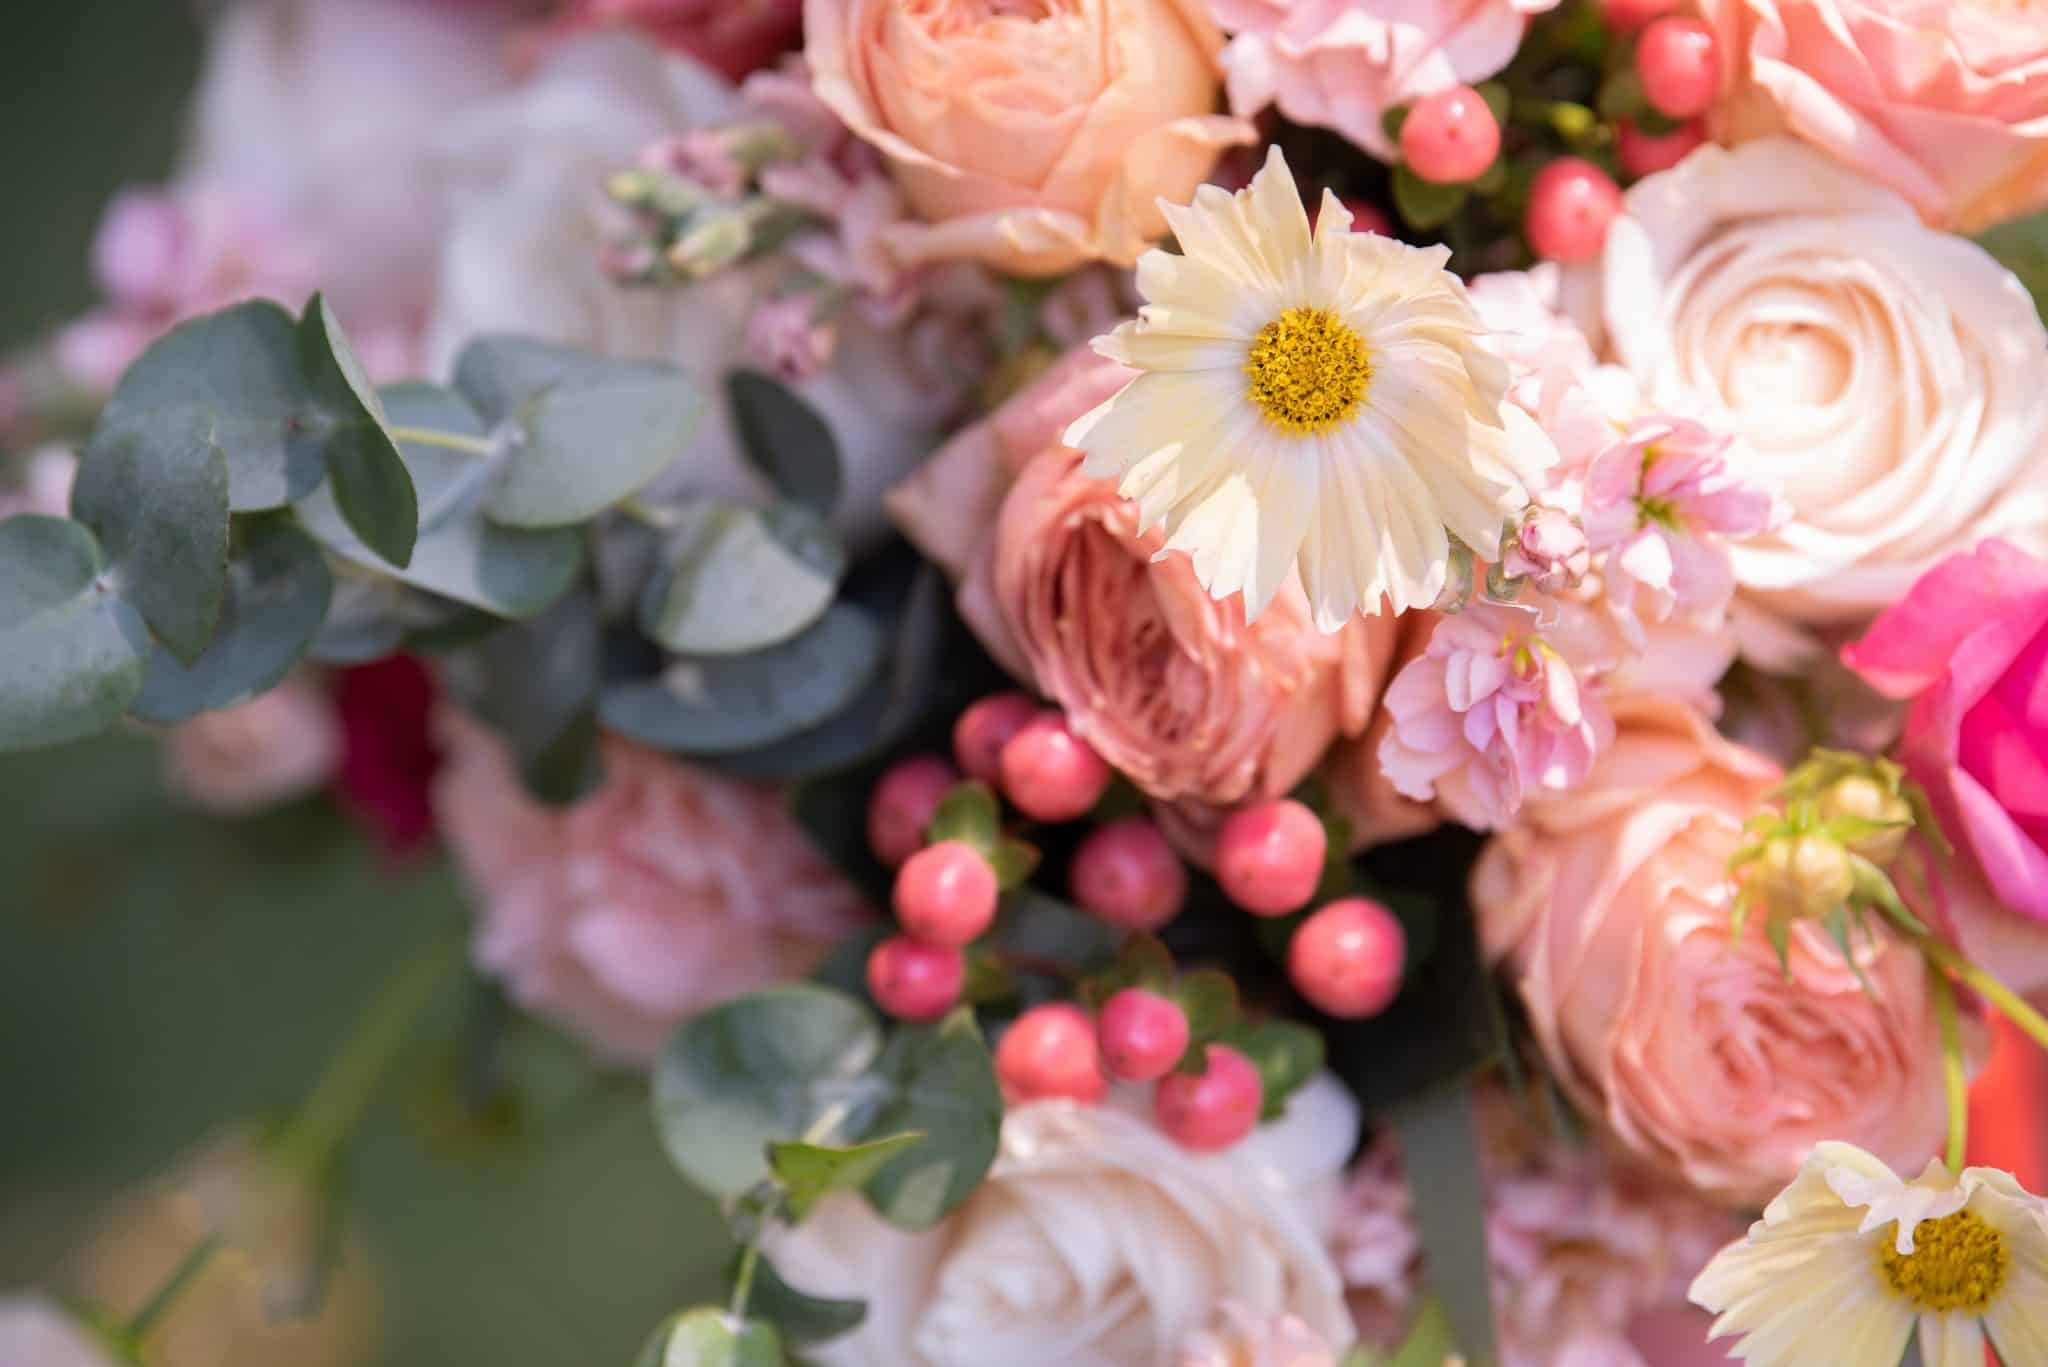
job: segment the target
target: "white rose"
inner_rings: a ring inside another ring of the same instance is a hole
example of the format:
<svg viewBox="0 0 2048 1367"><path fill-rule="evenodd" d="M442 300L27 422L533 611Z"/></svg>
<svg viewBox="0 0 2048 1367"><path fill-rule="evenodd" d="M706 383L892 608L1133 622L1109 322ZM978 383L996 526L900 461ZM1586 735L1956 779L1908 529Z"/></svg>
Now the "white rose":
<svg viewBox="0 0 2048 1367"><path fill-rule="evenodd" d="M0 1293L0 1363L21 1367L114 1367L114 1358L77 1321L46 1296L33 1292Z"/></svg>
<svg viewBox="0 0 2048 1367"><path fill-rule="evenodd" d="M829 1199L769 1251L789 1283L813 1294L864 1299L869 1309L861 1327L809 1354L822 1367L1167 1367L1227 1298L1251 1315L1291 1314L1339 1350L1355 1337L1325 1237L1357 1130L1357 1106L1335 1080L1324 1076L1295 1095L1285 1116L1223 1154L1197 1155L1175 1145L1123 1098L1096 1106L1041 1101L1011 1108L1004 1120L1001 1151L985 1183L938 1229L915 1235L887 1226L856 1196Z"/></svg>
<svg viewBox="0 0 2048 1367"><path fill-rule="evenodd" d="M678 470L657 489L731 498L758 498L767 487L745 459L723 397L722 375L747 360L746 323L790 267L772 258L685 289L622 288L602 270L601 249L619 211L603 196L603 181L659 139L738 116L734 92L716 73L686 58L669 55L629 35L612 33L574 40L555 52L527 87L474 111L440 139L440 162L453 218L427 341L430 368L445 373L464 342L484 332L512 332L539 336L619 357L667 360L690 372L711 391L711 403ZM883 529L880 495L929 450L952 395L921 381L904 338L876 331L848 314L831 366L793 388L825 418L839 442L845 482L836 524L858 543Z"/></svg>
<svg viewBox="0 0 2048 1367"><path fill-rule="evenodd" d="M1974 243L1925 228L1905 201L1800 143L1768 139L1729 151L1709 146L1631 190L1600 262L1584 278L1588 332L1603 333L1605 353L1636 376L1651 407L1686 414L1738 436L1737 468L1780 487L1793 513L1782 529L1734 547L1738 579L1763 606L1808 625L1855 622L1896 599L1932 562L1998 535L2038 553L2048 550L2048 337L2020 282Z"/></svg>

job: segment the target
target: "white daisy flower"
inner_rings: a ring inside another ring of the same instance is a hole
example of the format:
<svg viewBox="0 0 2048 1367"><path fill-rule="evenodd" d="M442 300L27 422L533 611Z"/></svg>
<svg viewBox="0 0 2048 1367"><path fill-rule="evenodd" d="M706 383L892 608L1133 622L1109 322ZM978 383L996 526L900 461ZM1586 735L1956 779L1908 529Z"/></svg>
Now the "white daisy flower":
<svg viewBox="0 0 2048 1367"><path fill-rule="evenodd" d="M1276 146L1248 189L1234 193L1203 185L1191 206L1161 205L1182 252L1148 251L1137 264L1141 316L1095 342L1098 351L1142 372L1111 399L1070 426L1064 440L1085 453L1088 475L1116 479L1147 525L1165 524L1168 550L1188 552L1200 582L1217 599L1242 590L1248 620L1261 612L1297 566L1322 631L1335 631L1356 612L1428 607L1444 589L1451 534L1490 557L1504 525L1527 507L1529 483L1556 455L1530 422L1509 431L1501 409L1508 376L1459 280L1444 269L1450 252L1349 231L1350 215L1327 189L1313 234L1285 158Z"/></svg>
<svg viewBox="0 0 2048 1367"><path fill-rule="evenodd" d="M2001 1170L1970 1167L1954 1178L1936 1161L1914 1182L1905 1182L1869 1153L1845 1143L1822 1143L1744 1238L1715 1255L1690 1288L1691 1300L1719 1314L1709 1338L1741 1334L1733 1354L1757 1367L1896 1367L1917 1324L1926 1367L1984 1367L1986 1336L2008 1367L2048 1365L2048 1207Z"/></svg>

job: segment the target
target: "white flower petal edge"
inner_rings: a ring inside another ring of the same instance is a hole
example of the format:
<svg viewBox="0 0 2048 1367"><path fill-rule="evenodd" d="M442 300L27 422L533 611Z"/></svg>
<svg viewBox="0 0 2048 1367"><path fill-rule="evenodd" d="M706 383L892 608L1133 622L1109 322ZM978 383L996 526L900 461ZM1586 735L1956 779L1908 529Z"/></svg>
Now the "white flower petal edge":
<svg viewBox="0 0 2048 1367"><path fill-rule="evenodd" d="M1168 553L1186 553L1211 596L1244 595L1248 619L1256 617L1297 567L1322 631L1337 631L1353 614L1430 606L1444 588L1452 535L1490 557L1503 527L1528 505L1530 485L1557 456L1535 425L1503 417L1507 366L1484 345L1485 329L1441 247L1421 248L1351 230L1349 214L1327 190L1313 231L1282 152L1276 146L1247 190L1200 187L1191 206L1161 205L1182 252L1149 251L1138 263L1141 315L1094 343L1099 352L1140 372L1122 391L1068 427L1064 440L1085 454L1084 469L1137 503L1144 526L1165 525Z"/></svg>
<svg viewBox="0 0 2048 1367"><path fill-rule="evenodd" d="M1798 1367L1823 1361L1838 1367L1895 1367L1916 1328L1927 1367L1981 1367L1987 1338L2007 1364L2048 1363L2048 1207L2002 1171L1973 1167L1952 1178L1937 1161L1908 1183L1867 1152L1844 1143L1822 1143L1743 1239L1718 1253L1690 1287L1691 1300L1718 1314L1709 1337L1740 1336L1732 1353L1755 1367Z"/></svg>

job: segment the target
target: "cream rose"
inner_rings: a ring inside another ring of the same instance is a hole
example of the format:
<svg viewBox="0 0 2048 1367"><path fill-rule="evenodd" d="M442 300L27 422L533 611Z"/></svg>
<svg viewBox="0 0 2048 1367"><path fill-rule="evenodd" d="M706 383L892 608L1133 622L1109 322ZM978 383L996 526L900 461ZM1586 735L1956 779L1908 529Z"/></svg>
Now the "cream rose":
<svg viewBox="0 0 2048 1367"><path fill-rule="evenodd" d="M1046 0L1036 5L991 7L985 0L938 0L910 6L889 0L805 0L804 30L817 95L857 134L882 150L905 194L926 222L892 229L891 247L908 263L967 258L1018 274L1051 275L1100 258L1125 266L1166 229L1155 199L1186 200L1225 146L1252 141L1250 124L1218 115L1220 34L1195 0Z"/></svg>
<svg viewBox="0 0 2048 1367"><path fill-rule="evenodd" d="M1295 1094L1285 1115L1224 1154L1196 1155L1175 1145L1121 1099L1095 1106L1043 1101L1012 1108L1004 1119L1001 1150L986 1182L937 1229L909 1234L882 1223L858 1197L832 1197L770 1248L776 1266L791 1284L812 1293L866 1299L868 1314L860 1328L811 1351L811 1360L828 1367L1175 1367L1181 1348L1227 1298L1253 1316L1290 1314L1339 1351L1354 1339L1337 1272L1323 1244L1358 1125L1356 1105L1335 1080L1324 1076Z"/></svg>
<svg viewBox="0 0 2048 1367"><path fill-rule="evenodd" d="M1734 1203L1760 1203L1788 1181L1816 1142L1839 1138L1871 1149L1897 1170L1917 1171L1941 1142L1945 1116L1939 1035L1921 955L1880 929L1858 947L1864 985L1817 925L1795 927L1785 969L1758 928L1738 941L1731 933L1728 860L1744 839L1742 825L1779 781L1777 766L1716 736L1703 718L1682 705L1648 699L1617 707L1618 737L1580 790L1525 806L1520 823L1489 842L1472 874L1471 891L1488 954L1505 961L1544 1053L1567 1093L1629 1150L1699 1190Z"/></svg>
<svg viewBox="0 0 2048 1367"><path fill-rule="evenodd" d="M1591 307L1581 320L1613 359L1634 375L1653 409L1688 415L1739 438L1730 459L1738 473L1779 487L1791 511L1782 528L1732 547L1738 580L1764 607L1807 624L1860 621L1901 596L1921 572L1946 555L1997 534L2038 553L2048 547L2048 335L2020 283L1976 245L1923 227L1907 202L1801 143L1772 138L1729 151L1710 147L1632 189L1599 264L1575 282Z"/></svg>

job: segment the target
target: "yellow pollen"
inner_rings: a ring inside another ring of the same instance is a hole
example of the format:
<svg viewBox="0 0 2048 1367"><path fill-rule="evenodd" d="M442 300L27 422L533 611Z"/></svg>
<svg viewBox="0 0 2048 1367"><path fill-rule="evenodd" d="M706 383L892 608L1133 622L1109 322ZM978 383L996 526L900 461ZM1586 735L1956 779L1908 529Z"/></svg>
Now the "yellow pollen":
<svg viewBox="0 0 2048 1367"><path fill-rule="evenodd" d="M1275 425L1300 435L1325 431L1351 417L1365 396L1373 373L1365 340L1333 313L1318 308L1292 308L1267 325L1256 336L1245 365L1249 396Z"/></svg>
<svg viewBox="0 0 2048 1367"><path fill-rule="evenodd" d="M1982 1314L1993 1303L2007 1280L2011 1256L1998 1232L1978 1216L1966 1210L1920 1223L1914 1231L1914 1253L1899 1255L1894 1238L1887 1236L1879 1245L1879 1272L1892 1292L1919 1312Z"/></svg>

